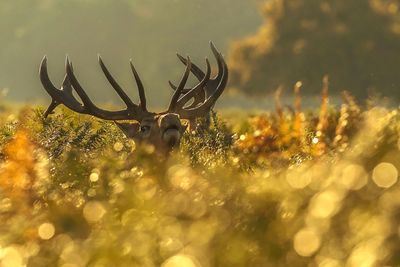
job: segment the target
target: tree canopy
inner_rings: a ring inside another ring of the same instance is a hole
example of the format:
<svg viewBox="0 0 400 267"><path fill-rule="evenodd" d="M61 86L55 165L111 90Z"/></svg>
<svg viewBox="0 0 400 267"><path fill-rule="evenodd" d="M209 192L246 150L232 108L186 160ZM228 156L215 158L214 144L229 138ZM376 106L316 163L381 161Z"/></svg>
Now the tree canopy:
<svg viewBox="0 0 400 267"><path fill-rule="evenodd" d="M388 96L400 97L400 30L399 1L390 0L269 0L263 6L264 23L260 28L257 34L238 41L231 46L230 63L232 74L232 84L242 90L245 94L254 95L264 94L274 90L281 85L288 87L300 80L304 83L304 93L312 94L321 91L321 80L324 75L329 75L331 79L333 88L338 92L342 90L348 90L359 97L365 97L372 92L378 92Z"/></svg>

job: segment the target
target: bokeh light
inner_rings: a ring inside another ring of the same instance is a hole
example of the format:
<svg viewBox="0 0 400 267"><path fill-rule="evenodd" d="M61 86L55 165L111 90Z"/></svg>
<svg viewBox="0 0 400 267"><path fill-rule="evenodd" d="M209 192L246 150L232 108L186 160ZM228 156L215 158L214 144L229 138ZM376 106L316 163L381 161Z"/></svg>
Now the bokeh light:
<svg viewBox="0 0 400 267"><path fill-rule="evenodd" d="M93 201L86 203L83 209L83 214L85 218L88 222L98 222L103 217L106 212L106 210L100 202L96 201Z"/></svg>
<svg viewBox="0 0 400 267"><path fill-rule="evenodd" d="M351 164L351 163L345 166L344 166L342 174L340 178L340 182L346 189L351 190L359 190L365 186L367 184L368 180L368 175L364 168L361 166L357 164Z"/></svg>
<svg viewBox="0 0 400 267"><path fill-rule="evenodd" d="M311 175L301 175L304 174L304 169L295 169L289 171L286 176L286 179L290 186L296 189L300 189L304 188L310 184L311 182Z"/></svg>
<svg viewBox="0 0 400 267"><path fill-rule="evenodd" d="M333 216L336 211L340 208L340 203L343 197L341 193L337 191L333 190L326 190L314 196L310 204L310 213L314 216L318 218L327 218Z"/></svg>
<svg viewBox="0 0 400 267"><path fill-rule="evenodd" d="M90 181L93 182L97 182L99 179L99 174L95 172L92 172L89 177Z"/></svg>
<svg viewBox="0 0 400 267"><path fill-rule="evenodd" d="M44 223L40 225L38 229L38 234L41 239L47 240L53 237L55 233L55 228L53 224L49 223Z"/></svg>
<svg viewBox="0 0 400 267"><path fill-rule="evenodd" d="M182 255L176 255L166 260L161 266L164 267L201 267L201 265L194 260L193 257L189 257L191 256L180 254Z"/></svg>
<svg viewBox="0 0 400 267"><path fill-rule="evenodd" d="M383 188L388 188L392 186L397 182L398 178L398 171L396 167L393 164L385 162L378 164L373 170L372 174L372 178L376 185Z"/></svg>
<svg viewBox="0 0 400 267"><path fill-rule="evenodd" d="M115 151L119 152L122 151L122 150L124 147L123 143L119 142L116 142L113 147Z"/></svg>
<svg viewBox="0 0 400 267"><path fill-rule="evenodd" d="M293 243L295 251L301 256L307 257L313 255L319 248L321 243L320 236L312 229L303 229L301 230L295 234Z"/></svg>
<svg viewBox="0 0 400 267"><path fill-rule="evenodd" d="M21 267L26 266L24 262L24 260L19 249L17 247L11 246L3 249L2 248L1 266L4 267Z"/></svg>

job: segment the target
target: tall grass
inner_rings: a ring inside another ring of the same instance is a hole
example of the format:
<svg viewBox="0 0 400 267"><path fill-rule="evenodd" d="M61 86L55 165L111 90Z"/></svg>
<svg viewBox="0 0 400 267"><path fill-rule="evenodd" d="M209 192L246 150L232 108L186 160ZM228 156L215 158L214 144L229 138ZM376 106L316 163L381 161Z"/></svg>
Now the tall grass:
<svg viewBox="0 0 400 267"><path fill-rule="evenodd" d="M400 188L398 184L400 116L398 110L375 106L365 109L359 106L349 94L345 93L343 105L338 109L331 107L328 100L328 81L325 80L320 109L316 112L304 111L301 106L301 83L295 84L295 105L287 109L277 102L276 112L261 114L239 122L226 122L215 114L211 116L210 127L200 127L198 132L186 133L180 151L176 151L167 159L158 159L152 146L140 146L122 136L113 124L74 114L64 110L46 119L41 118L42 110L27 108L16 114L2 113L0 128L1 165L0 172L0 259L2 266L235 266L394 266L400 265L399 250L399 234ZM237 134L232 131L232 123L240 130Z"/></svg>

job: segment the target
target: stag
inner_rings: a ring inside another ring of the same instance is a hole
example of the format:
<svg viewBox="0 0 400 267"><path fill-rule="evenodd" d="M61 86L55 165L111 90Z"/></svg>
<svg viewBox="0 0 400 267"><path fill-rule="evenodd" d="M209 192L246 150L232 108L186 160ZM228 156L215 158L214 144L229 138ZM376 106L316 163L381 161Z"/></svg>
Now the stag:
<svg viewBox="0 0 400 267"><path fill-rule="evenodd" d="M177 86L171 85L175 89L167 110L159 113L148 111L144 87L142 82L131 60L130 65L134 78L136 82L140 100L139 105L133 102L113 77L105 65L101 57L98 58L100 66L106 78L127 107L125 109L114 111L102 109L93 103L76 77L71 61L67 57L65 63L66 73L60 89L54 86L49 77L47 67L47 56L43 58L39 71L40 79L43 86L52 99L51 103L44 114L45 118L52 113L57 106L62 104L73 111L82 114L91 115L100 119L114 121L127 137L131 138L140 143L150 143L160 152L168 152L179 146L181 138L187 127L180 120L187 120L192 123L198 118L207 116L214 105L225 89L228 78L228 68L222 55L211 42L210 44L218 66L218 74L215 78L211 78L211 69L209 61L206 57L206 72L191 63L190 57L184 58L178 54L179 59L186 65L184 73ZM200 82L191 88L185 88L190 72L192 72ZM79 99L73 94L74 90Z"/></svg>

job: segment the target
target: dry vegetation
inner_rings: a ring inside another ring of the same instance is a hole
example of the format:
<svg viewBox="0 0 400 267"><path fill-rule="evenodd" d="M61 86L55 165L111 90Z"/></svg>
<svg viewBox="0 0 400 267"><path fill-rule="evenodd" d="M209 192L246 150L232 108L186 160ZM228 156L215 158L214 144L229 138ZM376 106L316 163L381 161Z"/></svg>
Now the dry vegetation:
<svg viewBox="0 0 400 267"><path fill-rule="evenodd" d="M277 92L277 107L275 112L250 117L247 121L226 121L213 114L210 129L203 127L196 133L188 133L185 137L180 151L173 153L167 161L159 159L151 146L139 146L123 137L113 124L101 122L89 117L75 115L64 110L44 120L41 115L42 110L25 109L16 114L1 112L0 143L1 150L0 181L0 266L14 267L19 266L162 266L166 267L217 266L399 266L399 240L400 188L397 181L400 164L400 114L398 110L374 106L362 109L349 94L345 94L341 108L330 107L325 79L320 110L307 112L301 108L300 83L295 86L296 101L289 110L281 106Z"/></svg>

